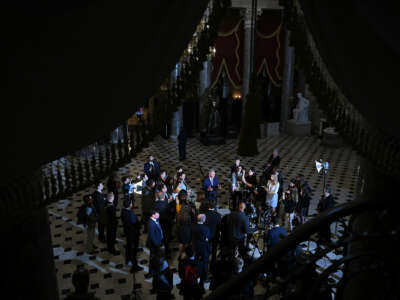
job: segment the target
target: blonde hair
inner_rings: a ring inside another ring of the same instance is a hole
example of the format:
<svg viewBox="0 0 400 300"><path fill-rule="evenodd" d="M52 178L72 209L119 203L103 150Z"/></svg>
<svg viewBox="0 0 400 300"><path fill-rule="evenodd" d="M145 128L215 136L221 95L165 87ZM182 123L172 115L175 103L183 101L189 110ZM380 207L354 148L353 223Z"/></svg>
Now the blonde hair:
<svg viewBox="0 0 400 300"><path fill-rule="evenodd" d="M271 174L271 180L273 185L276 185L278 183L278 179L277 175L273 174L272 176Z"/></svg>

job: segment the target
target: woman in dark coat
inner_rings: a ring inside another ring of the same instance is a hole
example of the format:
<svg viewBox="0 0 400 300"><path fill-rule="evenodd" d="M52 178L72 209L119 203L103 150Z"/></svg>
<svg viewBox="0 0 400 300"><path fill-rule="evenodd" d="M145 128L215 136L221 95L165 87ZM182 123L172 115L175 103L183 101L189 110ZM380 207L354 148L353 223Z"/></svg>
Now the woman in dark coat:
<svg viewBox="0 0 400 300"><path fill-rule="evenodd" d="M180 205L180 209L177 215L177 233L179 245L179 251L178 256L182 255L185 249L189 244L191 240L191 227L194 217L191 205L187 201L187 193L184 189L178 193L178 200Z"/></svg>

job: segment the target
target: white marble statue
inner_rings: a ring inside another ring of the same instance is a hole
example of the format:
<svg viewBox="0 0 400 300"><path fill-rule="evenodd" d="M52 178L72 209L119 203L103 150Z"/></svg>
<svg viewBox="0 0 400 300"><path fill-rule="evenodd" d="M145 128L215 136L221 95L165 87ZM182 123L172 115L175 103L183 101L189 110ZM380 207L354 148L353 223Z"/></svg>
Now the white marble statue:
<svg viewBox="0 0 400 300"><path fill-rule="evenodd" d="M309 104L309 100L307 99L299 92L298 94L297 92L298 102L296 108L293 109L293 116L296 123L307 123L309 122L308 113Z"/></svg>

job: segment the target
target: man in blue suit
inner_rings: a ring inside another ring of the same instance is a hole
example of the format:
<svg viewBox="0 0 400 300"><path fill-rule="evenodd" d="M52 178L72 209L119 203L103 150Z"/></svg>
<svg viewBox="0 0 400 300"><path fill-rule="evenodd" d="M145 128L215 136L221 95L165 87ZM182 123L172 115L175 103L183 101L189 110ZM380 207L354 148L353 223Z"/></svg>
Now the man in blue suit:
<svg viewBox="0 0 400 300"><path fill-rule="evenodd" d="M284 227L280 227L280 218L278 217L276 217L273 219L273 223L274 227L273 228L269 230L267 237L267 244L268 248L270 248L274 246L276 244L283 238L286 236L287 236L287 232L285 228Z"/></svg>
<svg viewBox="0 0 400 300"><path fill-rule="evenodd" d="M215 170L211 169L207 178L204 179L202 188L205 194L205 199L210 202L217 204L218 189L222 189L221 188L217 177L215 177Z"/></svg>
<svg viewBox="0 0 400 300"><path fill-rule="evenodd" d="M153 275L153 283L157 282L158 282L158 275L160 271L160 249L162 245L163 241L163 234L159 220L159 212L153 209L151 213L151 216L148 222L148 236L146 244L150 251L149 268L149 272L150 276ZM153 284L153 290L155 289L155 285Z"/></svg>
<svg viewBox="0 0 400 300"><path fill-rule="evenodd" d="M202 284L206 279L207 281L208 270L210 251L210 242L211 236L209 227L204 224L206 220L206 216L203 214L199 214L197 217L197 224L193 224L191 229L192 233L192 243L196 256L199 260L200 264L200 279Z"/></svg>
<svg viewBox="0 0 400 300"><path fill-rule="evenodd" d="M144 164L144 173L150 178L156 181L158 178L160 174L160 168L158 163L151 154L150 156L149 154L148 160L149 161Z"/></svg>

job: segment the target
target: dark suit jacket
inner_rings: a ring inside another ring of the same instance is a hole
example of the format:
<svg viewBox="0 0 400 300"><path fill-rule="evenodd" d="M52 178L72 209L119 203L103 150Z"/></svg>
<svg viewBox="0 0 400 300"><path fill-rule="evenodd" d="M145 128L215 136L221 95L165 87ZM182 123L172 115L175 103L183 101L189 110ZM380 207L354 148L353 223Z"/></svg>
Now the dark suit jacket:
<svg viewBox="0 0 400 300"><path fill-rule="evenodd" d="M150 213L153 207L154 201L155 201L154 197L155 198L153 189L150 188L146 186L145 187L142 192L142 198L141 205L143 214L144 213Z"/></svg>
<svg viewBox="0 0 400 300"><path fill-rule="evenodd" d="M203 181L203 185L202 188L205 194L205 198L210 201L215 201L217 197L217 190L219 182L217 177L214 177L213 180L213 184L211 185L211 181L209 177L208 177ZM208 188L212 185L213 189L212 191L208 191Z"/></svg>
<svg viewBox="0 0 400 300"><path fill-rule="evenodd" d="M219 232L221 229L221 221L222 217L221 216L217 211L213 210L209 210L205 213L206 217L206 221L205 224L210 230L210 239L212 239L216 236L219 237Z"/></svg>
<svg viewBox="0 0 400 300"><path fill-rule="evenodd" d="M274 158L272 154L271 154L268 160L268 163L271 163L271 168L278 167L280 166L280 158L278 154L278 156Z"/></svg>
<svg viewBox="0 0 400 300"><path fill-rule="evenodd" d="M123 208L121 211L121 217L124 228L125 234L129 234L137 236L139 235L140 225L138 218L132 210Z"/></svg>
<svg viewBox="0 0 400 300"><path fill-rule="evenodd" d="M168 209L168 203L164 200L156 200L153 205L153 208L159 212L160 216L160 222L163 223L167 222L169 218Z"/></svg>
<svg viewBox="0 0 400 300"><path fill-rule="evenodd" d="M104 208L106 204L105 197L103 193L99 192L97 190L92 194L93 202L94 206L97 212L100 213Z"/></svg>
<svg viewBox="0 0 400 300"><path fill-rule="evenodd" d="M327 197L323 196L319 202L317 208L318 211L321 212L322 212L333 207L334 205L334 199L332 195L330 195Z"/></svg>
<svg viewBox="0 0 400 300"><path fill-rule="evenodd" d="M187 137L185 131L186 130L182 130L182 132L181 130L178 136L178 142L179 146L183 146L185 145L187 141Z"/></svg>
<svg viewBox="0 0 400 300"><path fill-rule="evenodd" d="M287 234L286 228L278 226L280 227L275 227L271 229L268 233L267 240L267 246L270 247L271 247L278 243L281 239L281 235L286 236Z"/></svg>
<svg viewBox="0 0 400 300"><path fill-rule="evenodd" d="M227 225L230 239L241 240L244 238L246 233L248 233L249 229L249 220L248 218L243 212L239 211L235 211L228 215L227 221Z"/></svg>
<svg viewBox="0 0 400 300"><path fill-rule="evenodd" d="M163 239L163 234L160 226L157 226L156 222L155 222L150 218L149 222L148 223L148 233L147 246L151 248L157 248L161 246Z"/></svg>
<svg viewBox="0 0 400 300"><path fill-rule="evenodd" d="M150 178L154 178L158 177L160 173L160 169L159 165L157 161L153 160L153 164L154 166L153 170L151 170L151 166L150 162L146 162L144 165L144 171L146 175Z"/></svg>
<svg viewBox="0 0 400 300"><path fill-rule="evenodd" d="M191 227L192 235L191 233L192 242L195 253L199 255L200 256L205 256L209 255L210 251L210 243L209 245L210 237L210 230L206 225L202 224L199 224L195 223L197 224L192 224L192 229Z"/></svg>
<svg viewBox="0 0 400 300"><path fill-rule="evenodd" d="M108 228L116 229L117 225L116 209L114 205L109 203L107 203L107 205L105 209L106 211L107 219L107 223L106 223Z"/></svg>

